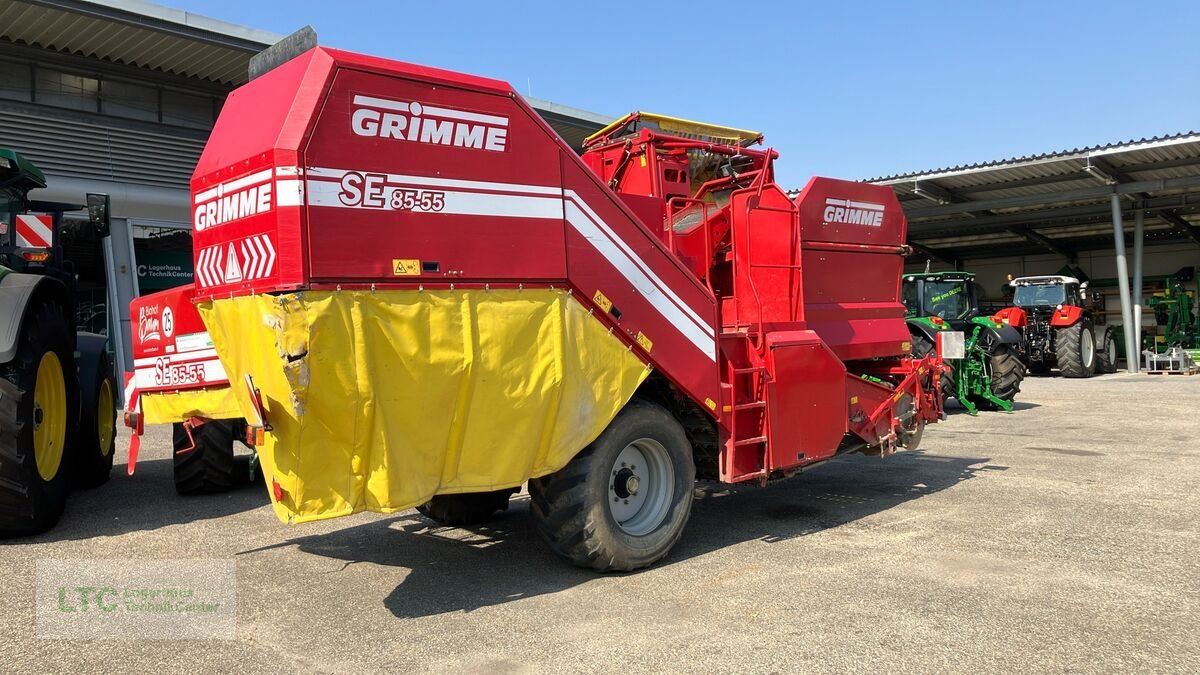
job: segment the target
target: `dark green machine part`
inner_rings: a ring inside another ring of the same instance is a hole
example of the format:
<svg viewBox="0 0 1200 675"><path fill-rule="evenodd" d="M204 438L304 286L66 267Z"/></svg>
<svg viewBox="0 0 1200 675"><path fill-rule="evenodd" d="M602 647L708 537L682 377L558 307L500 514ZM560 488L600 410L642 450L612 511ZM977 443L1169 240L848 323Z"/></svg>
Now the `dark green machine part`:
<svg viewBox="0 0 1200 675"><path fill-rule="evenodd" d="M1158 292L1146 299L1147 305L1154 311L1156 322L1163 330L1155 339L1166 347L1179 346L1190 350L1200 347L1200 318L1195 309L1195 298L1193 293L1187 290L1177 281L1173 281L1164 291Z"/></svg>
<svg viewBox="0 0 1200 675"><path fill-rule="evenodd" d="M980 313L973 272L929 272L904 275L902 296L906 307L906 317L914 340L928 342L923 345L914 344L914 353L920 349L933 349L938 331L961 330L964 334L966 358L949 362L953 375L953 390L945 394L953 397L972 415L976 415L980 407L1008 412L1013 410L1012 402L994 394L990 346L1002 340L1019 343L1018 337L1000 338L1013 330Z"/></svg>
<svg viewBox="0 0 1200 675"><path fill-rule="evenodd" d="M1195 268L1190 266L1181 268L1172 275L1144 277L1143 284L1150 289L1144 297L1145 306L1153 312L1159 331L1157 335L1143 335L1142 349L1160 353L1168 348L1178 346L1188 351L1195 358L1200 357L1200 312L1196 311L1196 291L1188 288L1189 283L1195 282ZM1117 287L1117 279L1099 279L1091 282L1093 288ZM1124 334L1119 325L1114 327L1118 349L1124 353Z"/></svg>
<svg viewBox="0 0 1200 675"><path fill-rule="evenodd" d="M46 531L57 522L71 489L97 486L107 480L112 468L116 421L117 387L105 336L76 331L76 266L66 257L62 233L80 234L78 223L64 223L63 212L88 209L88 224L98 239L109 235L109 196L87 194L87 206L29 199L30 191L46 187L45 177L37 167L14 151L0 147L0 537L25 536Z"/></svg>

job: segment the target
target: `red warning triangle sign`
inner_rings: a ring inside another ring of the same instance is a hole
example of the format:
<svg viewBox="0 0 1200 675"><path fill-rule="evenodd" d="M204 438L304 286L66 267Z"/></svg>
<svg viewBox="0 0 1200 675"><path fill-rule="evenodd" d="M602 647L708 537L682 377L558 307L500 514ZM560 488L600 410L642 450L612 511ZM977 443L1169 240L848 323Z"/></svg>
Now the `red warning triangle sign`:
<svg viewBox="0 0 1200 675"><path fill-rule="evenodd" d="M225 276L224 283L231 283L241 281L242 277L241 265L234 246L231 242L228 249L228 253L226 263Z"/></svg>

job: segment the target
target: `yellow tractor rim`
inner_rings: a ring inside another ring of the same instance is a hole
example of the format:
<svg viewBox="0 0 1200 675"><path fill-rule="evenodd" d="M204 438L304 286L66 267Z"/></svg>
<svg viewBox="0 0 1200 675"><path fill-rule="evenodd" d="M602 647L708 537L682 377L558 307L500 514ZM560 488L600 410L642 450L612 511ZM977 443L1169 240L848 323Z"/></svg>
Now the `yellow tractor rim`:
<svg viewBox="0 0 1200 675"><path fill-rule="evenodd" d="M106 458L111 451L115 431L114 414L114 400L111 381L105 377L101 384L97 402L97 409L98 431L101 455Z"/></svg>
<svg viewBox="0 0 1200 675"><path fill-rule="evenodd" d="M34 428L33 435L35 460L39 474L44 481L51 481L59 471L64 452L67 412L66 384L62 365L56 353L46 351L39 364L34 391Z"/></svg>

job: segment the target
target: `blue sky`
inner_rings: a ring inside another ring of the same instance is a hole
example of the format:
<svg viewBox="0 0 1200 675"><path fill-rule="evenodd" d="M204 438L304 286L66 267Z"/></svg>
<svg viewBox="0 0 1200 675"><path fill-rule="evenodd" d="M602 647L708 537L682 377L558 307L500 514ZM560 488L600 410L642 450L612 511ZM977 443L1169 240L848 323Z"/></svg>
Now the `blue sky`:
<svg viewBox="0 0 1200 675"><path fill-rule="evenodd" d="M1178 132L1200 127L1200 2L778 2L530 3L427 1L386 2L291 0L159 0L174 7L282 34L311 23L325 45L508 80L523 93L611 116L640 109L762 131L782 156L776 170L784 187L800 186L813 174L857 179Z"/></svg>

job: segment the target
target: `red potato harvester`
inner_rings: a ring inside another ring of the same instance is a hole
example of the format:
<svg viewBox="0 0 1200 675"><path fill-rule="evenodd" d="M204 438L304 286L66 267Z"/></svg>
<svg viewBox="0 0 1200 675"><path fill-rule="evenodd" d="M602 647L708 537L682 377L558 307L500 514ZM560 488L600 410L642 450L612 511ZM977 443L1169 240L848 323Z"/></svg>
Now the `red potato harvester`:
<svg viewBox="0 0 1200 675"><path fill-rule="evenodd" d="M183 452L197 451L196 431L220 420L222 445L236 436L257 448L276 514L295 523L363 511L392 512L418 506L433 519L458 524L488 519L527 481L537 529L554 550L575 564L601 570L631 570L651 564L669 552L688 519L695 479L764 484L849 450L888 456L899 446L915 447L926 424L941 419L940 356L913 358L899 293L907 222L889 188L815 177L793 201L774 181L775 152L760 147L760 134L643 113L627 115L589 138L580 158L507 83L318 47L253 80L229 96L192 178L196 282L193 289L139 299L133 308L171 306L176 316L198 311L206 338L153 355L141 344L136 381L143 418L132 408L131 423L176 421L186 432Z"/></svg>

